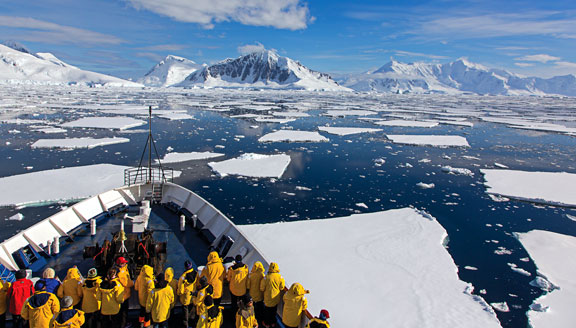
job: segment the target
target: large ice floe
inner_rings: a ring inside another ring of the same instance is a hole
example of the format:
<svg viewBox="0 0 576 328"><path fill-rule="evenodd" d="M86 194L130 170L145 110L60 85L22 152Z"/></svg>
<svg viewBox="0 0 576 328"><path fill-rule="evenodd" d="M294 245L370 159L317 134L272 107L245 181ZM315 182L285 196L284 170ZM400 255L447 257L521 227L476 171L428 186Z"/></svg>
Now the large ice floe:
<svg viewBox="0 0 576 328"><path fill-rule="evenodd" d="M433 127L438 126L439 122L431 122L408 120L387 120L383 121L379 121L373 122L377 125L384 126L389 126L410 127L422 127L429 128Z"/></svg>
<svg viewBox="0 0 576 328"><path fill-rule="evenodd" d="M165 155L161 162L164 163L171 163L184 162L194 160L200 160L207 159L224 156L225 154L220 153L206 152L199 152L181 153L173 152Z"/></svg>
<svg viewBox="0 0 576 328"><path fill-rule="evenodd" d="M89 128L111 129L122 130L147 124L145 121L140 120L128 117L86 117L80 119L62 124L62 127Z"/></svg>
<svg viewBox="0 0 576 328"><path fill-rule="evenodd" d="M219 162L211 162L207 164L212 168L212 170L222 177L229 175L236 175L250 177L258 177L263 178L265 177L280 178L290 163L291 159L289 155L283 154L268 155L251 153L246 153L236 158Z"/></svg>
<svg viewBox="0 0 576 328"><path fill-rule="evenodd" d="M315 315L324 307L334 314L329 321L333 327L353 327L357 328L381 326L398 327L501 327L491 308L480 297L469 294L471 286L458 278L456 265L443 245L448 233L431 215L410 208L355 215L347 217L256 225L238 226L270 262L277 262L288 286L297 281L311 292L307 295L310 312Z"/></svg>
<svg viewBox="0 0 576 328"><path fill-rule="evenodd" d="M46 203L59 201L81 199L89 197L123 185L124 179L124 170L129 167L109 164L98 164L93 165L47 170L0 178L0 206L21 205L40 203Z"/></svg>
<svg viewBox="0 0 576 328"><path fill-rule="evenodd" d="M33 148L63 148L67 149L86 148L93 148L95 147L130 142L130 139L126 138L120 138L115 137L111 138L76 138L54 139L40 139L35 142L30 146Z"/></svg>
<svg viewBox="0 0 576 328"><path fill-rule="evenodd" d="M573 276L576 271L576 259L573 255L576 251L576 237L540 230L534 230L529 232L516 234L518 238L537 266L539 275L539 283L530 283L545 289L545 294L534 301L528 312L529 323L532 328L572 327L576 321L576 283Z"/></svg>
<svg viewBox="0 0 576 328"><path fill-rule="evenodd" d="M321 126L317 128L321 131L331 134L343 136L348 135L363 133L367 133L378 132L382 131L382 129L371 128L367 128L345 127L331 127Z"/></svg>
<svg viewBox="0 0 576 328"><path fill-rule="evenodd" d="M481 169L480 171L484 174L485 184L488 193L506 196L512 198L540 203L570 206L576 206L576 193L574 187L576 184L576 174L561 172L533 172L512 170L492 169Z"/></svg>
<svg viewBox="0 0 576 328"><path fill-rule="evenodd" d="M290 142L326 142L330 140L316 132L307 131L285 130L280 130L265 135L258 139L259 142L283 142L281 141Z"/></svg>
<svg viewBox="0 0 576 328"><path fill-rule="evenodd" d="M414 145L432 146L439 147L470 147L465 137L460 136L446 135L388 135L387 133L386 137L395 143L401 144Z"/></svg>

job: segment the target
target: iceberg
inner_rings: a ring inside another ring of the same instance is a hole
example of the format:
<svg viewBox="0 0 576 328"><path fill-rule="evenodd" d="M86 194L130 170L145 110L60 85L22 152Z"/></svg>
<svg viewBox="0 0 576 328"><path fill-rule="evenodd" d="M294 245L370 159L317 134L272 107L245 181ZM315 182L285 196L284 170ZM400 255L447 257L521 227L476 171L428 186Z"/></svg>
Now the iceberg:
<svg viewBox="0 0 576 328"><path fill-rule="evenodd" d="M264 178L264 177L281 178L281 177L288 166L291 160L290 156L286 154L267 155L251 153L246 153L236 158L219 162L209 162L208 164L219 176L224 177L228 175L237 175L242 176Z"/></svg>

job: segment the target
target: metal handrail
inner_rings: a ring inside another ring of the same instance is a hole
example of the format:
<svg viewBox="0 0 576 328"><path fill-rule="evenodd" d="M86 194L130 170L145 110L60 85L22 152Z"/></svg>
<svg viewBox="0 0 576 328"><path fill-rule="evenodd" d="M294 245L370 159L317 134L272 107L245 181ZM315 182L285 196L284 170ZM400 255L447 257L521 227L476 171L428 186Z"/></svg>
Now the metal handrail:
<svg viewBox="0 0 576 328"><path fill-rule="evenodd" d="M161 183L172 182L174 177L174 170L170 168L160 167L132 167L124 170L124 185L129 186L137 184L150 183Z"/></svg>

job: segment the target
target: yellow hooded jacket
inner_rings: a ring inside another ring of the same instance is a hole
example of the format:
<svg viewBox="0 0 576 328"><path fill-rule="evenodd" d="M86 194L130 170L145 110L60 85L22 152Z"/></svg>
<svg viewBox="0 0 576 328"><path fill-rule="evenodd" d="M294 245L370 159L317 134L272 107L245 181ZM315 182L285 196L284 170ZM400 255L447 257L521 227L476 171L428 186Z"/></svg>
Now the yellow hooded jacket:
<svg viewBox="0 0 576 328"><path fill-rule="evenodd" d="M283 309L282 320L285 325L293 327L299 326L301 319L301 315L303 311L307 309L307 300L304 296L306 292L300 283L293 283L289 290L283 297L284 304Z"/></svg>
<svg viewBox="0 0 576 328"><path fill-rule="evenodd" d="M85 320L85 316L83 311L73 309L72 307L68 308L63 308L58 315L53 318L50 325L50 328L80 328L84 324Z"/></svg>
<svg viewBox="0 0 576 328"><path fill-rule="evenodd" d="M7 299L8 291L11 285L11 283L3 280L0 280L0 315L6 313L7 309Z"/></svg>
<svg viewBox="0 0 576 328"><path fill-rule="evenodd" d="M198 279L197 274L193 282L189 282L186 280L186 276L189 272L193 272L195 269L190 269L185 272L180 278L178 284L178 293L181 304L186 306L189 305L192 300L192 295L196 290L196 286Z"/></svg>
<svg viewBox="0 0 576 328"><path fill-rule="evenodd" d="M90 278L86 279L81 289L82 303L82 309L84 313L92 313L96 312L100 310L101 303L97 296L97 293L99 289L100 284L102 280L99 276L94 278Z"/></svg>
<svg viewBox="0 0 576 328"><path fill-rule="evenodd" d="M264 272L264 268L261 262L257 260L254 264L248 279L248 288L251 296L254 302L259 302L263 301L263 293L260 289L261 282L265 276Z"/></svg>
<svg viewBox="0 0 576 328"><path fill-rule="evenodd" d="M122 267L118 267L117 279L123 287L124 289L124 300L126 300L130 298L131 294L131 288L134 286L134 282L131 280L127 265Z"/></svg>
<svg viewBox="0 0 576 328"><path fill-rule="evenodd" d="M268 307L273 307L277 306L280 301L280 295L281 291L285 288L285 281L283 277L278 273L280 272L278 264L272 262L269 268L268 273L265 278L261 282L260 289L264 295L264 305Z"/></svg>
<svg viewBox="0 0 576 328"><path fill-rule="evenodd" d="M40 291L35 293L27 300L22 309L21 315L24 320L29 320L29 328L48 328L51 320L55 314L60 311L60 303L55 295L44 291Z"/></svg>
<svg viewBox="0 0 576 328"><path fill-rule="evenodd" d="M222 325L223 321L223 317L222 313L223 307L218 307L218 315L212 318L208 315L208 311L215 306L213 305L212 305L208 307L200 315L196 328L220 328Z"/></svg>
<svg viewBox="0 0 576 328"><path fill-rule="evenodd" d="M156 323L160 323L165 321L169 318L170 314L170 310L172 305L174 301L174 293L172 289L168 284L164 288L156 288L151 291L149 296L147 300L146 308L146 312L151 313L152 321Z"/></svg>
<svg viewBox="0 0 576 328"><path fill-rule="evenodd" d="M258 323L253 308L249 309L251 310L239 310L236 314L236 322L235 327L238 328L253 328L258 326Z"/></svg>
<svg viewBox="0 0 576 328"><path fill-rule="evenodd" d="M208 283L213 286L213 293L212 297L216 299L221 298L222 294L223 284L225 272L225 269L222 263L222 260L219 256L217 252L214 251L209 253L207 260L208 260L206 267L202 271L201 277L204 276L208 279Z"/></svg>
<svg viewBox="0 0 576 328"><path fill-rule="evenodd" d="M318 318L313 318L306 326L306 328L317 327L331 328L330 327L329 323L326 320L322 320Z"/></svg>
<svg viewBox="0 0 576 328"><path fill-rule="evenodd" d="M97 297L101 303L101 315L115 315L119 313L121 305L124 300L124 287L114 278L111 282L103 282L100 287L97 293Z"/></svg>
<svg viewBox="0 0 576 328"><path fill-rule="evenodd" d="M79 270L74 267L69 269L68 268L67 276L59 287L57 291L57 296L61 299L66 296L70 296L73 300L73 306L79 303L81 298L82 292L82 279Z"/></svg>
<svg viewBox="0 0 576 328"><path fill-rule="evenodd" d="M196 311L197 315L201 315L206 309L206 307L204 304L204 300L207 295L212 295L211 292L213 290L212 286L208 285L207 286L203 288L198 290L198 292L195 297L193 297L192 301L195 307L196 307Z"/></svg>
<svg viewBox="0 0 576 328"><path fill-rule="evenodd" d="M241 296L245 295L247 290L248 284L248 268L245 264L237 267L235 265L229 268L227 274L227 279L230 285L229 284L230 291L233 295L237 296Z"/></svg>
<svg viewBox="0 0 576 328"><path fill-rule="evenodd" d="M152 290L155 287L154 280L153 268L145 264L142 268L140 273L137 279L135 284L135 288L138 293L139 302L142 307L146 307L146 303L149 295Z"/></svg>
<svg viewBox="0 0 576 328"><path fill-rule="evenodd" d="M171 305L171 308L175 305L178 288L178 281L174 279L174 271L172 267L168 267L165 271L164 276L165 280L167 281L169 286L172 288L173 294L173 301Z"/></svg>

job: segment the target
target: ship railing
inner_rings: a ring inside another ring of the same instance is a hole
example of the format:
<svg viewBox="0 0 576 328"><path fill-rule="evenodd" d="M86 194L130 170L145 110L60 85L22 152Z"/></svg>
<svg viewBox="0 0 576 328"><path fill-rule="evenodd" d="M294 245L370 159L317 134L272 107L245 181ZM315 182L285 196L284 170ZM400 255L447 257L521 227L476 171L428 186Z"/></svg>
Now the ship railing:
<svg viewBox="0 0 576 328"><path fill-rule="evenodd" d="M161 183L172 182L174 177L174 170L170 168L160 167L136 167L130 168L124 170L124 185L128 186L147 183Z"/></svg>

